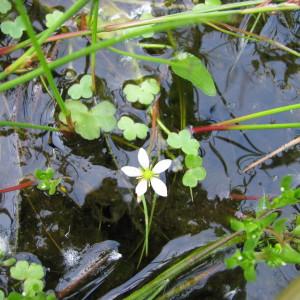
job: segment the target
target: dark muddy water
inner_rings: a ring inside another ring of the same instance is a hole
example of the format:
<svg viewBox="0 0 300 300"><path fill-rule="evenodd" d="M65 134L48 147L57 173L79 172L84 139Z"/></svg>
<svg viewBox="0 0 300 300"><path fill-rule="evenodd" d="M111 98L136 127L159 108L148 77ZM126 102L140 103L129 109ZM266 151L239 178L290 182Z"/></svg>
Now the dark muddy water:
<svg viewBox="0 0 300 300"><path fill-rule="evenodd" d="M131 283L118 287L136 274L141 244L143 240L143 212L136 206L131 183L120 173L120 166L137 164L137 151L122 145L109 136L90 142L77 137L67 138L59 134L40 133L28 130L24 133L11 130L2 130L0 138L1 187L17 184L22 177L33 173L36 168L54 167L58 175L63 176L67 193L59 192L51 198L35 188L1 195L0 227L1 239L10 241L11 249L35 254L48 269L48 288L54 289L59 279L88 246L108 240L117 241L122 257L96 290L86 299L97 299L106 294L105 299L112 299L128 289ZM256 205L255 201L232 201L228 195L235 189L247 195L276 195L279 191L279 181L283 175L292 174L296 185L300 184L300 149L295 147L277 156L246 174L241 171L245 166L292 139L299 133L294 129L271 131L245 131L217 132L198 136L207 174L206 179L193 190L193 203L188 189L181 187L181 177L171 172L165 177L169 192L168 199L158 199L150 237L150 255L142 261L141 268L155 269L151 261L165 248L159 257L162 264L169 258L204 244L229 231L229 217L239 210L243 211L252 210ZM173 31L176 48L187 51L203 59L214 78L218 92L217 97L208 97L188 83L168 71L166 66L140 62L139 76L158 76L163 86L160 101L161 118L173 131L185 126L216 122L254 112L279 106L298 103L300 99L299 60L291 55L262 43L256 43L232 38L203 26L194 26ZM299 274L295 266L288 266L274 270L260 264L257 269L257 282L247 284L240 270L226 270L222 267L214 271L210 276L176 299L273 299L284 286ZM53 102L37 80L1 95L1 118L44 124L54 124L56 113ZM149 121L145 110L134 107L124 101L121 90L125 82L137 78L137 70L131 60L121 59L118 55L103 51L97 55L97 97L110 100L117 105L121 113L129 113L144 121ZM299 13L267 16L259 25L261 34L277 40L292 48L299 49ZM265 123L298 122L300 112L292 111L263 118L258 122ZM87 45L88 41L82 38L71 41L63 41L57 44L57 57L65 56L71 47L75 50ZM154 1L154 13L161 14L175 12L185 6L191 7L190 1L183 2L174 10L165 8L160 1ZM66 66L56 71L58 85L65 95L70 84L65 76ZM89 71L89 60L81 59L66 67L75 69L78 75ZM139 6L135 4L125 5L116 1L115 5L132 14ZM157 34L150 41L168 43L167 34ZM167 58L172 56L173 50L164 50L152 55ZM67 1L47 1L48 5L68 6ZM186 125L180 118L180 106L186 110ZM35 26L42 29L41 16L36 19ZM287 209L286 214L297 213L298 207ZM135 52L145 54L150 52L139 48L134 48ZM136 146L148 147L149 138ZM138 281L145 275L141 273L131 281ZM33 13L39 9L38 4L34 1ZM221 264L223 260L216 258L214 264ZM84 299L84 293L72 299ZM3 39L3 47L10 41ZM213 262L208 261L206 267L210 266Z"/></svg>

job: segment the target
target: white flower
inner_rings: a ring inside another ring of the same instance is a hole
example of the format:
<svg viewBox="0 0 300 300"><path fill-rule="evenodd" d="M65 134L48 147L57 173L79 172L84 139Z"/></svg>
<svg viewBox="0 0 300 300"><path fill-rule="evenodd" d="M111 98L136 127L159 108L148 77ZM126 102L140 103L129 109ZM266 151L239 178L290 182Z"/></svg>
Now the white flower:
<svg viewBox="0 0 300 300"><path fill-rule="evenodd" d="M156 194L161 195L159 196L167 197L167 188L164 182L158 178L159 174L167 170L170 166L172 162L170 159L165 159L160 161L152 168L150 164L149 158L147 152L142 148L140 148L138 154L138 160L141 167L142 168L138 168L130 166L125 166L121 168L121 171L125 173L128 177L136 177L139 181L136 187L135 191L138 197L139 197L145 194L150 183L152 187Z"/></svg>

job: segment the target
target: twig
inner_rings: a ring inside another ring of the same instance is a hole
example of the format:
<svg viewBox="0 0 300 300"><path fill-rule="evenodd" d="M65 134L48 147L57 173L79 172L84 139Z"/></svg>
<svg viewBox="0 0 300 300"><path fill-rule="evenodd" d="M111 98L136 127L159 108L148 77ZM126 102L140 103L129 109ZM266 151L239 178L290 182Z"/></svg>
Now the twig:
<svg viewBox="0 0 300 300"><path fill-rule="evenodd" d="M283 151L299 143L300 143L300 137L298 137L283 145L272 152L266 155L260 159L252 163L242 170L242 172L246 172L251 169L262 163L278 154Z"/></svg>

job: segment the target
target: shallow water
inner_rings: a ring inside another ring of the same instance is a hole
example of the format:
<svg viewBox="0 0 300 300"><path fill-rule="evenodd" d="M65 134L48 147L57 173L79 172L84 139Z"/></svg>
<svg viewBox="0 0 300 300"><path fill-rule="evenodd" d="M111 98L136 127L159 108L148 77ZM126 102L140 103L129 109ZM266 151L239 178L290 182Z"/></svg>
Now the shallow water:
<svg viewBox="0 0 300 300"><path fill-rule="evenodd" d="M68 250L80 252L89 245L108 240L118 241L122 258L107 280L87 299L97 299L115 288L111 293L120 291L119 285L125 282L138 272L136 268L143 239L143 212L136 206L131 183L120 172L120 167L126 165L137 165L137 152L105 136L90 143L78 137L66 138L59 134L38 133L28 130L24 136L11 130L3 130L0 138L1 154L1 185L6 186L18 183L19 179L39 168L53 167L59 175L64 176L64 185L69 193L58 193L51 198L34 188L2 195L0 222L1 233L11 239L11 245L17 244L17 250L34 253L49 270L47 277L48 288L55 288L59 278L69 269L64 253ZM165 244L170 253L184 251L176 244L177 239L184 239L184 250L188 251L229 231L228 219L238 210L245 211L253 209L257 204L253 201L236 202L229 199L230 191L237 190L247 195L278 194L280 177L289 173L294 176L296 185L300 184L299 169L300 152L297 147L289 150L247 173L240 172L248 164L294 138L299 133L294 129L270 131L227 131L198 136L208 177L193 190L193 203L188 189L182 187L180 176L170 172L166 178L169 192L168 198L158 200L150 235L150 256L142 261L141 268L154 266L150 261L158 256ZM187 82L168 72L167 67L143 62L139 63L141 76L152 75L160 77L163 89L160 101L161 119L173 130L178 130L182 125L187 126L220 121L257 111L298 102L300 91L299 60L279 50L272 49L266 44L235 40L201 25L177 30L173 33L178 49L188 51L203 59L213 76L218 90L217 97L208 97ZM218 270L176 299L273 299L286 284L299 274L294 265L274 270L259 264L257 271L257 282L248 284L239 270ZM137 78L136 70L130 61L120 60L118 55L103 51L97 55L98 97L111 100L125 113L129 113L144 121L149 121L146 112L125 102L121 93L123 84L128 80ZM8 106L0 111L2 118L14 116L17 120L43 124L53 123L54 105L39 83L35 82L6 94ZM270 15L259 25L261 34L275 39L296 49L299 41L299 12L290 17L281 15ZM300 112L294 111L260 119L261 123L297 122ZM65 55L70 44L75 50L88 44L84 38L75 41L64 41L58 44L58 57ZM87 72L90 63L84 58L73 63L78 75ZM65 94L69 84L64 75L65 68L59 68L57 79ZM180 103L186 110L186 124L180 120ZM157 34L153 39L160 42L167 42L166 34ZM167 50L155 55L170 58L173 50ZM70 5L65 1L46 1L50 5ZM286 214L296 213L298 207L287 209ZM155 13L167 13L166 8L157 8ZM148 147L149 139L137 146ZM121 5L129 11L138 7ZM136 53L146 53L144 49L135 48ZM211 262L206 262L204 269L209 267ZM136 275L138 281L144 273ZM192 5L188 0L181 4ZM104 299L111 299L108 293ZM17 219L21 227L16 226Z"/></svg>

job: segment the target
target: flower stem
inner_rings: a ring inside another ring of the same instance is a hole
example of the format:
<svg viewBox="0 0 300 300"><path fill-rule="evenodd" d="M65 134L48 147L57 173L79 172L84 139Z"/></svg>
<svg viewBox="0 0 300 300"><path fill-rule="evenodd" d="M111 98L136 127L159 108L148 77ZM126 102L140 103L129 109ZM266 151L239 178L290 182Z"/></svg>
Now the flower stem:
<svg viewBox="0 0 300 300"><path fill-rule="evenodd" d="M141 197L142 204L143 202L143 207L145 222L145 236L144 241L145 251L145 255L148 256L149 244L149 221L148 210L146 200L143 194Z"/></svg>

